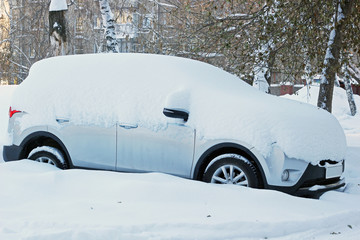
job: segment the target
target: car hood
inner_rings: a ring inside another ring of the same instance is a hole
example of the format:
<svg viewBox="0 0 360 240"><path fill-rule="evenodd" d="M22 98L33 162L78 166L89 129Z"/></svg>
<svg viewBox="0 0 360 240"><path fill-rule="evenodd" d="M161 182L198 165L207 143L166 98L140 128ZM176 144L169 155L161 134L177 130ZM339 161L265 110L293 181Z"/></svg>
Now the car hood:
<svg viewBox="0 0 360 240"><path fill-rule="evenodd" d="M207 108L200 111L191 111L190 123L197 127L198 133L207 138L216 138L221 137L225 139L236 139L250 144L254 147L266 158L271 152L274 145L280 147L287 157L299 159L316 164L322 160L330 159L338 161L344 159L346 151L346 139L342 128L336 118L330 113L312 105L278 97L263 93L249 86L243 86L240 88L235 88L229 89L222 94L219 90L197 96L198 100L193 102L197 103L202 102L196 108Z"/></svg>

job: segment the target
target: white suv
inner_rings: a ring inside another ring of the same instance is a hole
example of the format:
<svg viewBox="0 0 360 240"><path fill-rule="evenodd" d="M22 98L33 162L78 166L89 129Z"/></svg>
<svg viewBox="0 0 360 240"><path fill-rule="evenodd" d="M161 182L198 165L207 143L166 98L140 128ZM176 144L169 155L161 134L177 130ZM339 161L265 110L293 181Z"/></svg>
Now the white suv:
<svg viewBox="0 0 360 240"><path fill-rule="evenodd" d="M257 188L276 189L291 194L305 196L317 196L326 191L344 186L343 172L346 143L343 131L336 119L331 114L315 107L262 93L253 88L235 76L213 66L196 61L177 57L143 54L98 54L57 57L44 60L34 64L28 77L15 91L9 114L9 142L4 148L3 154L6 162L26 158L55 165L60 168L82 168L134 172L160 172L213 183L232 184Z"/></svg>

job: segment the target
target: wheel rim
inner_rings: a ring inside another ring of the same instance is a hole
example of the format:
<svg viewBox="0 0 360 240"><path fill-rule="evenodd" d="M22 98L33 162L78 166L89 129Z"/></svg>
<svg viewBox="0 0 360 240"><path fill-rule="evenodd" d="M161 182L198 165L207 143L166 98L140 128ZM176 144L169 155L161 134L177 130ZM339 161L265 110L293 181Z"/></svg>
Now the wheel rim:
<svg viewBox="0 0 360 240"><path fill-rule="evenodd" d="M35 161L43 163L50 164L56 166L55 162L51 159L47 157L40 157L36 159L35 160Z"/></svg>
<svg viewBox="0 0 360 240"><path fill-rule="evenodd" d="M248 180L246 175L243 170L236 166L232 165L224 165L220 167L214 172L214 173L211 179L211 183L226 184L233 184L243 186L248 186Z"/></svg>

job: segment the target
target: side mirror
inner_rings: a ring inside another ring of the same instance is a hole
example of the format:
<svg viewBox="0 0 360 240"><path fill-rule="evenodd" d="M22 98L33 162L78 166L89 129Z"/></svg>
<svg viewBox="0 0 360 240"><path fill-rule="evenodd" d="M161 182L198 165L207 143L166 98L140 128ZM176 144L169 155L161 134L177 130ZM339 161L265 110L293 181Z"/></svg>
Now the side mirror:
<svg viewBox="0 0 360 240"><path fill-rule="evenodd" d="M163 110L163 114L167 117L171 118L175 118L182 119L186 122L188 120L189 114L189 113L183 110L178 109L174 109L164 108Z"/></svg>
<svg viewBox="0 0 360 240"><path fill-rule="evenodd" d="M163 111L163 113L166 117L185 120L185 122L188 120L189 116L189 111L188 111L190 104L190 99L191 95L189 90L187 89L181 88L183 89L179 89L174 92L170 93L167 97Z"/></svg>

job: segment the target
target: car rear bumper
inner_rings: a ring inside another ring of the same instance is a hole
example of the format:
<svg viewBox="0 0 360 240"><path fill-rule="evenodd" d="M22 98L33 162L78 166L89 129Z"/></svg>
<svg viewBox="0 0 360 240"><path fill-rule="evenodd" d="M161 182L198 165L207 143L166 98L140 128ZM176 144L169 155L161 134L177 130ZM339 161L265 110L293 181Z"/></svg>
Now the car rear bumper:
<svg viewBox="0 0 360 240"><path fill-rule="evenodd" d="M297 196L306 197L318 198L327 191L334 190L345 186L345 179L341 177L326 178L326 168L321 166L316 166L309 164L304 173L296 185L289 187L274 186L270 185L267 187L270 189L277 190L293 195ZM342 161L342 173L344 170L344 161Z"/></svg>
<svg viewBox="0 0 360 240"><path fill-rule="evenodd" d="M19 160L22 149L22 147L15 145L12 145L8 146L4 146L3 149L3 157L4 161L10 161Z"/></svg>

